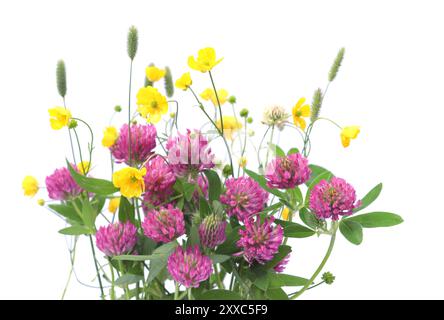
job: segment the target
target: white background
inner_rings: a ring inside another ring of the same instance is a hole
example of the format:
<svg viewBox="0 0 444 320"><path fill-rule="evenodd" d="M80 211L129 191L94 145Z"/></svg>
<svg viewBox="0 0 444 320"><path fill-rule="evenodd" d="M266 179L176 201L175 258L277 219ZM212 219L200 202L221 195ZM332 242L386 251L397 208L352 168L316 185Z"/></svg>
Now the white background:
<svg viewBox="0 0 444 320"><path fill-rule="evenodd" d="M361 197L378 182L385 182L381 198L368 209L391 211L402 215L406 223L394 228L365 230L363 244L357 247L340 238L327 267L337 278L334 285L306 292L305 299L352 299L443 298L443 210L442 205L443 125L442 80L444 75L443 8L439 1L211 1L18 1L0 3L0 73L1 129L0 298L60 298L69 270L69 261L64 238L56 231L64 227L63 222L22 195L21 182L24 175L33 174L41 181L57 167L63 166L68 150L67 131L54 131L49 128L47 108L62 104L55 88L55 63L61 57L67 62L68 80L67 104L74 114L92 123L98 140L116 104L126 105L129 61L126 52L126 33L130 25L137 25L140 35L140 44L134 67L134 90L143 85L144 69L150 62L170 66L175 76L187 70L186 58L204 46L213 46L224 60L214 71L216 83L238 97L239 107L248 107L255 116L258 134L264 129L258 121L264 107L270 104L280 104L290 109L300 96L310 99L316 87L325 88L329 68L339 47L346 47L345 60L337 78L330 88L321 113L345 125L361 125L361 135L346 150L340 146L338 129L324 122L314 132L311 162L323 165L353 184ZM295 240L289 273L308 277L320 261L328 243L326 237ZM91 283L94 273L86 238L81 240L77 271L83 281ZM175 97L181 102L182 127L196 127L196 110L188 93L178 92ZM98 143L94 158L94 175L108 178L107 152ZM73 281L66 298L97 299L98 291L86 288ZM287 148L300 142L293 130L281 133L281 142ZM195 88L199 92L208 86L207 75L194 72ZM119 124L124 118L123 114L114 123Z"/></svg>

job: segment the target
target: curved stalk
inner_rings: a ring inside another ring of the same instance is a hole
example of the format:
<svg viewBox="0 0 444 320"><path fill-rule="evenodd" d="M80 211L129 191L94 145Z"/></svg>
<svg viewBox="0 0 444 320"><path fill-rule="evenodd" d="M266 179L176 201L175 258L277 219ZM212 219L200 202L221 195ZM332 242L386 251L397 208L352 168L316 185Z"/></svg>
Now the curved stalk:
<svg viewBox="0 0 444 320"><path fill-rule="evenodd" d="M316 278L322 270L329 258L332 252L334 245L336 237L336 233L338 226L337 222L333 222L333 226L332 227L333 229L329 246L325 255L323 259L318 267L312 276L306 283L302 289L292 296L291 295L290 299L295 299L302 295L311 285Z"/></svg>

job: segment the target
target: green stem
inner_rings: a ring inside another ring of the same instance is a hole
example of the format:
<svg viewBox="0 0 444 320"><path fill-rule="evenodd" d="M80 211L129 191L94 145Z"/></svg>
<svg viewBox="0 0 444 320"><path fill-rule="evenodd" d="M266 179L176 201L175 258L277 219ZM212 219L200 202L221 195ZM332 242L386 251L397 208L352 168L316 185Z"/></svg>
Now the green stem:
<svg viewBox="0 0 444 320"><path fill-rule="evenodd" d="M95 267L99 283L101 294L101 299L103 300L105 296L104 294L102 282L98 266L96 256L93 242L92 237L93 236L89 235L90 243L93 256Z"/></svg>
<svg viewBox="0 0 444 320"><path fill-rule="evenodd" d="M130 167L132 165L131 152L131 94L132 76L133 60L131 59L130 65L129 84L128 106L128 157L129 161L128 162Z"/></svg>
<svg viewBox="0 0 444 320"><path fill-rule="evenodd" d="M213 265L213 266L215 273L217 284L218 288L221 289L225 289L225 288L222 282L220 277L220 273L219 272L216 264Z"/></svg>
<svg viewBox="0 0 444 320"><path fill-rule="evenodd" d="M179 292L179 283L177 282L175 282L175 287L174 300L178 300Z"/></svg>
<svg viewBox="0 0 444 320"><path fill-rule="evenodd" d="M70 143L72 155L74 164L77 165L76 162L75 154L73 144L72 137L70 129L68 129ZM61 97L63 98L63 104L65 109L67 109L66 104L65 97Z"/></svg>
<svg viewBox="0 0 444 320"><path fill-rule="evenodd" d="M325 255L323 259L318 267L312 276L306 283L302 289L292 296L291 295L290 299L295 299L302 295L309 287L313 282L322 270L323 269L331 254L333 249L336 237L336 233L338 226L337 222L333 222L331 239L330 242L329 246Z"/></svg>
<svg viewBox="0 0 444 320"><path fill-rule="evenodd" d="M191 87L188 87L190 91L193 95L198 103L199 107L218 132L221 137L223 140L228 153L230 163L232 170L231 174L234 178L233 165L231 151L223 132L223 124L221 120L221 122L222 130L218 128L218 127L214 121L208 114L204 108L204 107L200 101L196 94L192 89Z"/></svg>
<svg viewBox="0 0 444 320"><path fill-rule="evenodd" d="M119 268L122 275L125 273L124 265L123 264L121 260L119 260L118 265L119 263ZM130 300L129 290L127 285L125 285L124 288L125 295L127 300Z"/></svg>
<svg viewBox="0 0 444 320"><path fill-rule="evenodd" d="M74 242L74 246L72 251L71 262L71 266L67 281L61 297L61 300L64 300L71 278L71 277L73 273L75 260L76 252L76 247L78 238L76 237Z"/></svg>
<svg viewBox="0 0 444 320"><path fill-rule="evenodd" d="M211 71L207 71L209 72L210 79L213 87L214 93L215 91L216 98L218 105L220 119L221 123L221 127L222 135L224 134L224 126L222 113L221 106L217 91L215 85L212 75Z"/></svg>
<svg viewBox="0 0 444 320"><path fill-rule="evenodd" d="M191 293L191 288L187 288L188 301L189 300L193 300L192 291Z"/></svg>
<svg viewBox="0 0 444 320"><path fill-rule="evenodd" d="M266 157L265 161L264 168L266 168L268 164L269 154L270 148L273 141L275 126L273 125L272 124L270 138L269 143L267 149Z"/></svg>
<svg viewBox="0 0 444 320"><path fill-rule="evenodd" d="M109 263L111 276L111 285L110 296L111 300L115 300L116 296L115 295L115 279L114 270L111 261L111 259L109 259Z"/></svg>

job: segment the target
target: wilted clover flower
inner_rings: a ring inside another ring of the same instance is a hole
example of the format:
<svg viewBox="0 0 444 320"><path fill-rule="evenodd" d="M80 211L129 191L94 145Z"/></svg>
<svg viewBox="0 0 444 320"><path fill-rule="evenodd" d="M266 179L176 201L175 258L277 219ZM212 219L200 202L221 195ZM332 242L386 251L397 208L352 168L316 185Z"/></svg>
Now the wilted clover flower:
<svg viewBox="0 0 444 320"><path fill-rule="evenodd" d="M271 188L288 189L294 188L296 186L305 183L310 177L311 171L308 166L308 160L299 153L295 153L287 156L275 158L267 167L266 172L267 186Z"/></svg>
<svg viewBox="0 0 444 320"><path fill-rule="evenodd" d="M264 110L262 123L267 125L270 126L276 126L279 130L283 130L285 124L290 116L287 112L283 107L276 105L277 106L272 106L268 107Z"/></svg>
<svg viewBox="0 0 444 320"><path fill-rule="evenodd" d="M140 164L147 160L153 152L153 150L156 146L156 128L152 125L143 125L135 124L131 125L131 150L129 150L129 134L128 125L124 124L121 128L117 139L110 149L113 156L118 162L124 162L130 165L130 161L136 164ZM131 155L129 155L129 151L131 151Z"/></svg>
<svg viewBox="0 0 444 320"><path fill-rule="evenodd" d="M227 224L227 222L223 220L221 216L215 214L211 214L205 218L199 227L199 234L202 245L208 248L212 249L221 244L225 241L226 237L225 233L225 229Z"/></svg>
<svg viewBox="0 0 444 320"><path fill-rule="evenodd" d="M356 193L354 188L343 179L335 177L333 177L330 182L322 179L312 190L310 196L310 208L319 219L333 218L331 220L338 220L340 216L347 216L352 214L354 209L360 205L361 201L356 201Z"/></svg>
<svg viewBox="0 0 444 320"><path fill-rule="evenodd" d="M201 282L207 280L210 276L212 272L212 263L210 258L201 254L198 246L190 247L186 249L179 246L168 258L167 267L168 271L174 280L188 288L198 288Z"/></svg>
<svg viewBox="0 0 444 320"><path fill-rule="evenodd" d="M241 253L246 261L251 264L255 261L260 264L264 264L268 261L272 260L282 242L283 236L283 230L282 226L274 224L274 217L266 218L262 224L259 216L254 218L251 218L245 221L245 229L240 229L239 233L241 237L237 244L238 247L242 249Z"/></svg>
<svg viewBox="0 0 444 320"><path fill-rule="evenodd" d="M156 242L161 242L166 243L171 241L185 233L185 227L184 216L182 211L169 205L168 207L162 207L158 210L152 210L148 212L142 224L142 227L145 235Z"/></svg>
<svg viewBox="0 0 444 320"><path fill-rule="evenodd" d="M227 212L230 217L234 215L241 221L247 220L253 215L262 211L268 199L268 193L260 187L260 185L250 177L241 177L237 178L230 178L226 180L226 192L220 197L220 201L227 206Z"/></svg>
<svg viewBox="0 0 444 320"><path fill-rule="evenodd" d="M109 257L121 255L128 254L132 252L137 242L137 228L129 221L125 223L121 222L111 224L105 227L100 227L96 234L96 242L97 246L105 255Z"/></svg>
<svg viewBox="0 0 444 320"><path fill-rule="evenodd" d="M67 168L63 167L55 170L53 174L47 176L45 181L48 194L49 198L56 200L68 200L78 196L83 191L81 187L74 181L71 174Z"/></svg>

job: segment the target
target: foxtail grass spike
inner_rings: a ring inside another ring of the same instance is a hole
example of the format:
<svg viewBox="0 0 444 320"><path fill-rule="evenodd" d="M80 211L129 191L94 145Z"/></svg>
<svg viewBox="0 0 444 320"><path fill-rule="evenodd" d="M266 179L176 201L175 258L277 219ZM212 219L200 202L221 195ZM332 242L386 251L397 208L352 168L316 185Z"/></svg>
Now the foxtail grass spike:
<svg viewBox="0 0 444 320"><path fill-rule="evenodd" d="M165 67L165 74L164 78L165 84L165 89L167 97L171 98L173 96L174 92L174 87L171 70L170 69L169 67Z"/></svg>
<svg viewBox="0 0 444 320"><path fill-rule="evenodd" d="M59 60L57 63L56 72L56 77L58 93L60 94L60 96L64 98L66 94L67 90L66 79L66 69L65 64L63 60Z"/></svg>
<svg viewBox="0 0 444 320"><path fill-rule="evenodd" d="M323 96L322 91L319 87L314 93L313 97L312 102L311 119L310 117L311 123L312 123L318 119L320 112L320 111L322 104L322 100Z"/></svg>
<svg viewBox="0 0 444 320"><path fill-rule="evenodd" d="M337 74L343 60L345 51L345 48L341 48L338 53L330 70L328 78L328 79L331 83L335 78Z"/></svg>
<svg viewBox="0 0 444 320"><path fill-rule="evenodd" d="M127 43L127 48L128 56L129 56L131 60L133 60L137 52L138 46L138 33L137 29L134 26L130 27L130 28L128 32Z"/></svg>

